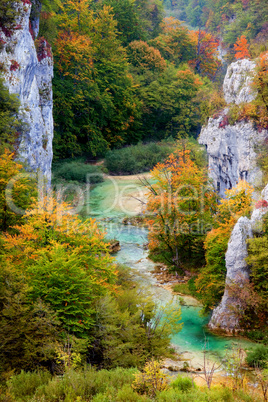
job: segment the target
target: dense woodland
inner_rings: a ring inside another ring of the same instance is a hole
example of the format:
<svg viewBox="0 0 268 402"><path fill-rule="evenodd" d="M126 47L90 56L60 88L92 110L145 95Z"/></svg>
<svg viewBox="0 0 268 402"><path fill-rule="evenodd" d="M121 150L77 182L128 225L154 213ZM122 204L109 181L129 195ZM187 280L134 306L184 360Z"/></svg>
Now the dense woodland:
<svg viewBox="0 0 268 402"><path fill-rule="evenodd" d="M257 65L253 85L258 97L249 104L231 107L226 118L226 125L241 120L252 121L259 130L268 127L268 83L267 32L268 4L266 0L214 0L43 0L39 36L36 40L37 51L54 52L54 78L53 82L55 134L53 147L55 182L84 182L87 173L131 174L150 170L153 181L143 183L148 189L148 205L145 223L149 229L150 259L165 264L170 271L182 275L190 271L191 279L176 290L193 296L203 302L202 314L207 315L220 301L224 291L226 271L225 256L230 235L238 217L251 215L253 188L241 181L220 200L208 177L206 156L195 140L209 116L216 115L226 106L220 90L228 62L246 58L256 59ZM248 242L251 278L240 294L244 313L239 317L246 336L261 344L247 356L247 364L257 370L259 390L254 396L241 379L241 362L237 351L227 359L228 370L234 370L228 387L208 389L198 387L188 378L179 378L171 384L160 370L159 359L175 355L170 343L171 336L182 328L180 308L170 303L161 308L134 279L134 275L128 267L118 265L110 253L109 244L94 220L68 214L70 206L52 196L38 198L35 180L24 177L15 183L13 194L15 204L27 212L23 215L14 214L9 202L10 193L5 190L10 180L25 169L16 159L20 136L27 128L18 116L19 104L15 96L10 95L0 77L0 373L1 377L0 400L7 401L208 401L267 401L268 338L267 331L268 216L264 220L263 231ZM17 12L11 0L3 0L0 5L0 26L8 32L14 28ZM267 178L267 144L262 144L258 162ZM102 168L84 163L92 158L105 160ZM262 199L256 207L266 206ZM99 175L94 186L103 179ZM40 42L46 45L40 51ZM239 291L233 287L234 296ZM202 229L194 230L201 223Z"/></svg>

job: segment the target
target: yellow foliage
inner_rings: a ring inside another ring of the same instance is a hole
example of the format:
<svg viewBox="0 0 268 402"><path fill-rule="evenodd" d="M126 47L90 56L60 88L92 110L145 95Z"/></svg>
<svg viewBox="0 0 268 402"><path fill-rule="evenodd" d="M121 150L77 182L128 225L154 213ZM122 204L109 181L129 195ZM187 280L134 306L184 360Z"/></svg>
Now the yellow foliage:
<svg viewBox="0 0 268 402"><path fill-rule="evenodd" d="M168 378L167 374L166 374L161 371L161 367L159 362L152 360L146 364L143 372L140 372L135 375L135 379L132 386L137 392L147 394L151 396L155 396L157 391L163 391L167 389L168 385Z"/></svg>

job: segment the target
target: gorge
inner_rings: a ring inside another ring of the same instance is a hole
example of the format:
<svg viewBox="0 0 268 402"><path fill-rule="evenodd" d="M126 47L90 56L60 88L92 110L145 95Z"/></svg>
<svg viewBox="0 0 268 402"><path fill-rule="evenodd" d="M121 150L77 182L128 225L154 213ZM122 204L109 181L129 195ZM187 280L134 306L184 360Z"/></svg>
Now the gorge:
<svg viewBox="0 0 268 402"><path fill-rule="evenodd" d="M0 252L0 345L3 373L44 369L56 378L86 366L95 370L134 367L143 368L149 359L161 360L173 355L174 344L182 373L190 360L196 359L194 373L198 373L204 362L207 345L215 361L229 352L244 350L266 338L265 270L259 274L262 289L254 285L248 240L263 238L265 255L268 245L268 195L267 174L258 161L261 148L268 138L266 104L260 101L256 77L262 78L261 73L267 74L268 64L261 65L260 50L249 55L249 44L241 37L243 58L234 53L234 42L228 50L220 43L224 58L231 61L224 79L222 64L217 55L220 39L206 29L193 30L176 19L161 14L162 1L142 0L143 7L136 7L140 0L123 0L129 7L125 10L120 0L42 2L35 0L4 0L4 5L15 17L4 25L0 14L0 95L3 84L20 101L19 117L24 123L15 143L11 139L0 158ZM12 178L24 170L40 173L46 182L47 198L24 173L22 184ZM246 314L244 289L249 289L253 303L252 316ZM10 206L10 193L27 213L17 216ZM173 310L160 310L171 299L174 303ZM163 270L164 276L157 281L156 270ZM113 251L109 239L116 245ZM248 320L243 328L243 316Z"/></svg>

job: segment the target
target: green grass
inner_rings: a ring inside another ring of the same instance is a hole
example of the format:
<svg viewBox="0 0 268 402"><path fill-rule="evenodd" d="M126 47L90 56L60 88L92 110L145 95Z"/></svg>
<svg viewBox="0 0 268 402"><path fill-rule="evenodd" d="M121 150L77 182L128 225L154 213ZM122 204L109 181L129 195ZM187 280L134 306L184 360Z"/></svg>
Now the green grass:
<svg viewBox="0 0 268 402"><path fill-rule="evenodd" d="M101 170L99 166L96 166L87 164L80 159L76 160L68 160L54 164L52 169L53 175L54 180L64 180L70 182L87 183L88 179L91 184L95 184L103 181L103 175Z"/></svg>
<svg viewBox="0 0 268 402"><path fill-rule="evenodd" d="M111 174L124 175L136 174L149 171L159 162L163 162L175 149L175 142L161 142L157 143L153 143L133 145L131 146L116 150L109 151L105 157L105 166Z"/></svg>
<svg viewBox="0 0 268 402"><path fill-rule="evenodd" d="M188 285L188 283L179 283L174 285L173 286L173 291L177 293L180 293L186 295L192 295L192 293L189 288Z"/></svg>
<svg viewBox="0 0 268 402"><path fill-rule="evenodd" d="M147 402L151 401L168 402L176 401L187 402L223 401L230 402L235 401L256 402L261 400L256 393L253 395L251 390L244 391L239 389L235 391L226 387L218 386L212 387L210 391L205 387L199 387L193 384L191 378L183 377L179 376L169 385L167 390L161 392L157 392L155 397L139 394L131 387L138 369L128 369L118 368L111 370L103 370L97 371L91 367L85 367L84 369L76 370L69 369L63 376L52 376L45 372L41 372L27 373L23 371L19 374L11 376L6 385L0 389L0 401L13 402L58 402L63 401L68 402L75 401L88 402L86 401L103 402L111 401L118 402Z"/></svg>

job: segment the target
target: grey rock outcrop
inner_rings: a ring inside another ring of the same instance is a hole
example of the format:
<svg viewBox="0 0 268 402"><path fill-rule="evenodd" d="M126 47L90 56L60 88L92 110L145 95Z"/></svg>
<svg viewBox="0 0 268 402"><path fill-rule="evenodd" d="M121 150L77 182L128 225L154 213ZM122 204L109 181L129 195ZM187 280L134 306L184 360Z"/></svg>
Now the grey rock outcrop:
<svg viewBox="0 0 268 402"><path fill-rule="evenodd" d="M226 263L227 271L225 291L220 304L213 312L209 325L210 329L220 329L229 332L233 332L239 330L239 316L238 312L239 304L238 300L230 291L230 285L237 285L237 289L245 283L249 278L249 271L245 259L247 255L246 239L253 236L250 220L245 217L241 217L236 224L234 228L228 244L228 248L226 254Z"/></svg>
<svg viewBox="0 0 268 402"><path fill-rule="evenodd" d="M251 219L244 217L239 218L232 232L225 258L227 271L226 276L225 290L220 305L213 310L213 313L209 323L209 327L214 330L222 330L228 333L235 333L241 330L239 323L241 315L243 314L243 306L239 298L239 287L241 291L245 283L249 281L250 275L250 270L245 259L248 255L247 248L247 239L252 238L254 233L261 231L262 227L262 218L264 214L268 212L267 206L253 209ZM268 184L262 192L262 200L268 201ZM232 292L230 286L236 286L236 293Z"/></svg>
<svg viewBox="0 0 268 402"><path fill-rule="evenodd" d="M18 152L18 158L24 162L30 170L42 172L49 181L51 177L53 126L52 106L53 108L52 91L53 61L50 47L45 40L37 41L38 49L35 48L34 39L37 34L39 25L38 16L38 9L40 12L40 5L38 0L34 1L35 11L35 16L31 15L31 4L15 3L19 12L16 29L13 30L11 35L6 36L4 32L0 29L0 35L4 43L3 47L0 52L0 61L5 69L3 75L7 86L10 92L18 95L21 105L20 111L23 121L27 124L26 129L20 140Z"/></svg>
<svg viewBox="0 0 268 402"><path fill-rule="evenodd" d="M257 144L261 143L268 134L267 130L258 131L251 122L241 121L231 125L227 119L228 107L218 115L209 119L207 126L203 127L199 139L199 143L205 145L208 154L209 170L209 174L213 180L214 186L223 198L225 190L234 187L240 179L244 179L254 185L261 183L262 175L260 170L256 164L256 156L255 149ZM223 86L224 95L227 104L238 104L252 101L255 95L251 88L251 84L254 73L255 63L245 59L231 64L228 68Z"/></svg>
<svg viewBox="0 0 268 402"><path fill-rule="evenodd" d="M252 80L256 63L247 59L243 59L233 63L231 63L227 70L224 81L223 86L224 97L227 104L233 103L237 104L245 103L249 103L255 99L256 95L252 87Z"/></svg>

